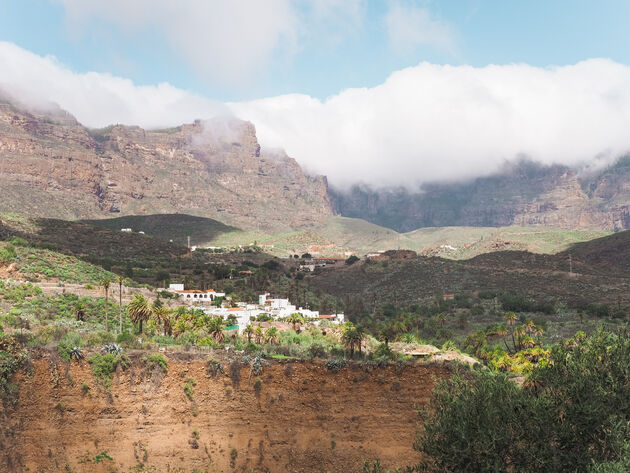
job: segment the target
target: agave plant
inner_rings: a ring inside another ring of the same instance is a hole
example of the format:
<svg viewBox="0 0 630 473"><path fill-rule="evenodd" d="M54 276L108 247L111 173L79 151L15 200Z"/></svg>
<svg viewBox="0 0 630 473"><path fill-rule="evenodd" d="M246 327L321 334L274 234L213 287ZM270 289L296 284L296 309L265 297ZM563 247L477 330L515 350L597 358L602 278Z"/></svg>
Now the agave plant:
<svg viewBox="0 0 630 473"><path fill-rule="evenodd" d="M257 354L254 358L251 363L252 369L253 374L257 376L262 374L263 370L263 366L265 362L264 358L259 354Z"/></svg>
<svg viewBox="0 0 630 473"><path fill-rule="evenodd" d="M74 347L73 347L70 353L70 358L72 359L79 360L83 358L83 353L81 348L76 346Z"/></svg>
<svg viewBox="0 0 630 473"><path fill-rule="evenodd" d="M103 351L104 351L109 354L118 355L122 354L123 350L121 346L117 344L113 343L114 344L108 344L103 347Z"/></svg>

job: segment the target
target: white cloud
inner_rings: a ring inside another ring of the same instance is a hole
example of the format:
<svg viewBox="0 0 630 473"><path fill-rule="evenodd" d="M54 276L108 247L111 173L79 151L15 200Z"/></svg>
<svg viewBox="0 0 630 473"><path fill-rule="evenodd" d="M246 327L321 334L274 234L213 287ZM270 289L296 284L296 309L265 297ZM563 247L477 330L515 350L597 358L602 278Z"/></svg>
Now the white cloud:
<svg viewBox="0 0 630 473"><path fill-rule="evenodd" d="M54 101L88 126L104 126L111 123L136 124L145 127L166 127L230 112L254 123L262 146L268 148L283 148L309 170L328 175L332 184L347 185L360 181L376 185L414 185L427 181L464 179L490 173L523 154L546 164L580 165L602 156L604 161L630 151L630 67L609 60L595 59L561 67L539 68L521 64L475 68L467 66L440 66L425 63L393 73L383 84L373 88L347 89L325 101L298 94L281 96L240 103L219 104L166 84L139 86L124 78L95 73L77 74L50 57L43 58L9 43L0 43L0 86L19 91L23 99Z"/></svg>
<svg viewBox="0 0 630 473"><path fill-rule="evenodd" d="M413 51L416 47L428 45L450 52L454 52L456 44L454 30L448 23L435 19L427 8L398 0L392 0L387 14L385 18L385 22L390 43L394 51L405 53Z"/></svg>
<svg viewBox="0 0 630 473"><path fill-rule="evenodd" d="M334 37L339 41L362 22L364 0L148 0L57 0L64 6L69 30L77 37L89 34L94 24L118 26L128 35L150 31L164 37L175 55L181 57L200 75L216 83L232 86L253 85L265 70L271 67L276 59L283 60L292 56L305 42L312 41L318 43Z"/></svg>
<svg viewBox="0 0 630 473"><path fill-rule="evenodd" d="M79 74L68 69L51 56L42 57L25 50L11 43L0 42L0 89L6 89L27 103L55 102L72 113L82 123L90 127L99 127L117 123L153 128L188 122L196 118L204 118L229 112L224 105L189 93L164 83L153 86L137 86L130 80L106 74L90 72Z"/></svg>
<svg viewBox="0 0 630 473"><path fill-rule="evenodd" d="M182 57L200 74L217 82L225 84L234 82L253 83L258 72L276 52L291 54L295 47L299 24L297 14L291 0L177 0L59 0L65 8L68 26L76 35L88 34L92 24L97 21L117 25L129 34L145 29L150 30L164 36L174 53Z"/></svg>
<svg viewBox="0 0 630 473"><path fill-rule="evenodd" d="M497 170L507 161L525 155L547 164L557 163L579 165L600 156L611 158L630 151L630 68L607 60L588 60L569 67L538 68L525 65L488 66L483 68L442 66L425 63L393 73L384 83L374 88L349 89L323 102L305 95L290 95L231 105L236 114L255 123L263 146L282 147L301 163L316 172L327 174L333 184L348 185L359 180L376 186L404 184L410 186L434 180L458 180L487 174Z"/></svg>

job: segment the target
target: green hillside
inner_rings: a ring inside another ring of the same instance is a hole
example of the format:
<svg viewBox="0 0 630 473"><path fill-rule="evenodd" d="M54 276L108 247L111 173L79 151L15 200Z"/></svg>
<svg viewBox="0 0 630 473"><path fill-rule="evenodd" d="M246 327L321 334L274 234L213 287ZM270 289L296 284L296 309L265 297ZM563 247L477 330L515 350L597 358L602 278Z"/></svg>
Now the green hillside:
<svg viewBox="0 0 630 473"><path fill-rule="evenodd" d="M187 236L191 238L191 245L196 245L210 241L217 238L222 234L230 232L240 233L239 229L224 224L214 219L182 214L155 214L152 215L126 216L108 219L84 220L83 222L96 227L104 228L115 231L119 231L123 228L130 228L135 232L142 231L146 234L183 246L187 246Z"/></svg>
<svg viewBox="0 0 630 473"><path fill-rule="evenodd" d="M576 231L542 227L454 227L424 228L401 234L394 231L360 219L336 216L328 219L322 224L303 231L271 235L253 232L226 232L207 242L207 245L226 246L245 245L255 243L264 247L266 251L282 256L291 253L316 252L323 255L338 255L348 251L359 255L392 249L409 249L430 256L439 256L451 259L465 259L489 252L500 250L525 250L535 253L552 254L566 249L576 243L587 241L609 235L609 231L581 230Z"/></svg>

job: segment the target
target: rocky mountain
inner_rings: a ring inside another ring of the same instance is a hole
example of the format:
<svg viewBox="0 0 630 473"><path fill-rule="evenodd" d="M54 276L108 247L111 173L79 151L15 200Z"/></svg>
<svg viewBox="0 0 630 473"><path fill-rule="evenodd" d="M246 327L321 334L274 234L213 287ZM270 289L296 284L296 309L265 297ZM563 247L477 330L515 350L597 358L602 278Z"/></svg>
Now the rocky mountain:
<svg viewBox="0 0 630 473"><path fill-rule="evenodd" d="M91 218L162 213L184 213L217 219L224 223L241 227L275 231L300 227L319 222L333 214L325 177L306 175L295 160L283 154L262 154L253 124L235 119L217 119L185 125L172 129L148 131L137 127L117 125L98 130L87 129L67 113L54 106L36 109L0 96L0 211L68 219Z"/></svg>
<svg viewBox="0 0 630 473"><path fill-rule="evenodd" d="M596 173L581 173L565 166L542 166L527 160L506 167L500 173L463 183L441 184L427 184L414 193L404 188L379 190L364 186L355 186L348 191L330 190L337 212L344 216L359 218L403 232L423 227L462 226L542 226L572 229L596 229L612 231L630 228L630 156L619 160L615 165Z"/></svg>

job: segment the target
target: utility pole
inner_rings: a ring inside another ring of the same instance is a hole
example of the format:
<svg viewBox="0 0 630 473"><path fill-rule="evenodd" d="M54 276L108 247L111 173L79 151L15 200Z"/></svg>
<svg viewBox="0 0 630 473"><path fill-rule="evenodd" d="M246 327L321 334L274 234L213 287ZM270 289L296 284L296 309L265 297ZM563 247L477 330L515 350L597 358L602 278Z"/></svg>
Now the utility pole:
<svg viewBox="0 0 630 473"><path fill-rule="evenodd" d="M191 246L190 245L190 236L187 236L187 246L189 250Z"/></svg>
<svg viewBox="0 0 630 473"><path fill-rule="evenodd" d="M570 253L569 255L569 261L570 269L569 273L571 277L573 275L572 268L572 258Z"/></svg>

